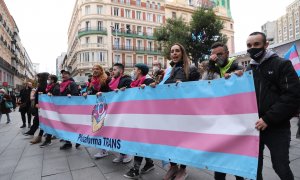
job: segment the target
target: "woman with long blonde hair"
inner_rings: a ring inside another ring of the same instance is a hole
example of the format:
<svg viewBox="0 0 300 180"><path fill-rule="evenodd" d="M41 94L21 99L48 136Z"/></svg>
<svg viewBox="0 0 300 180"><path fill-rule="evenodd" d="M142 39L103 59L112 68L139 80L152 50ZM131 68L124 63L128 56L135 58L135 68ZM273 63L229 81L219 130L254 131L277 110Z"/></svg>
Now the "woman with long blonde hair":
<svg viewBox="0 0 300 180"><path fill-rule="evenodd" d="M107 92L109 91L109 87L108 85L110 80L106 73L105 72L104 68L100 65L99 64L95 64L92 69L93 71L93 72L92 76L91 81L88 85L88 93L89 95L93 95L97 93L98 92Z"/></svg>

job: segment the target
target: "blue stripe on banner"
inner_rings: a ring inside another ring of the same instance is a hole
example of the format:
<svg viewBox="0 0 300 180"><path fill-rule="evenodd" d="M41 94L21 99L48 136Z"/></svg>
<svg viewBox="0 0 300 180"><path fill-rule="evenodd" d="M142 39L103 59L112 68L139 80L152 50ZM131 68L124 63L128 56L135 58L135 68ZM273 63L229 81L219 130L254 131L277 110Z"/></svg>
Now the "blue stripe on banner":
<svg viewBox="0 0 300 180"><path fill-rule="evenodd" d="M182 148L168 146L140 143L131 142L127 141L121 141L121 145L119 149L115 148L111 148L105 145L101 141L101 145L96 145L85 143L78 141L79 134L74 133L60 130L56 130L52 128L41 123L40 127L46 132L66 140L69 140L75 143L79 143L83 145L97 148L101 148L127 154L158 159L166 161L179 163L213 171L223 172L248 178L252 179L256 179L257 168L248 168L251 167L257 167L258 162L257 158L250 157L230 154L218 153L209 153L211 152L198 151ZM89 138L94 138L101 139L103 142L103 137L95 137L89 136ZM170 159L166 159L165 154L169 154ZM139 154L135 152L144 152ZM64 137L69 137L67 139Z"/></svg>
<svg viewBox="0 0 300 180"><path fill-rule="evenodd" d="M298 76L299 78L300 76L300 70L297 70L296 72Z"/></svg>
<svg viewBox="0 0 300 180"><path fill-rule="evenodd" d="M123 91L106 93L103 93L102 97L103 96L108 104L114 102L121 102L135 100L150 100L173 99L196 98L203 98L220 97L237 94L255 91L253 79L251 72L245 72L242 77L238 77L234 75L230 78L226 80L223 78L211 81L195 81L191 82L179 83L177 87L175 84L165 85L159 85L155 88L147 87L144 89L134 88ZM88 96L88 98L81 97L79 98L75 98L72 102L68 101L68 97L53 98L46 95L41 95L39 100L43 102L52 102L58 105L95 105L97 100L96 100L95 96ZM140 94L143 93L143 95Z"/></svg>

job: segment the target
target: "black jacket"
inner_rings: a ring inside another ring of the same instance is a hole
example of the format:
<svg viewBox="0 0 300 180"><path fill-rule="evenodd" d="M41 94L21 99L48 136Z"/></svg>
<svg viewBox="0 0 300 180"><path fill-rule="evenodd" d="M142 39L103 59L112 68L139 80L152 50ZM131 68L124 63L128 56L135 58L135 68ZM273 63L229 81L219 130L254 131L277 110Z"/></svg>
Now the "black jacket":
<svg viewBox="0 0 300 180"><path fill-rule="evenodd" d="M27 112L30 108L31 106L30 95L32 88L28 88L30 87L26 88L25 88L20 91L20 96L19 94L20 99L20 103L21 103L19 110L21 113L21 111L23 112Z"/></svg>
<svg viewBox="0 0 300 180"><path fill-rule="evenodd" d="M132 81L130 76L126 75L123 76L123 78L122 76L118 85L118 89L123 88L123 87L130 88L130 85Z"/></svg>
<svg viewBox="0 0 300 180"><path fill-rule="evenodd" d="M54 96L59 96L60 94L60 87L59 83L55 83L55 85L47 92L50 93Z"/></svg>
<svg viewBox="0 0 300 180"><path fill-rule="evenodd" d="M300 101L300 85L298 77L290 61L280 58L276 53L268 52L264 59L260 64L252 60L250 64L247 68L247 70L253 70L254 81L257 99L259 113L259 117L263 119L268 125L267 129L276 128L290 128L290 119L294 116L297 111L299 107Z"/></svg>
<svg viewBox="0 0 300 180"><path fill-rule="evenodd" d="M62 96L68 96L66 95L71 94L73 96L77 96L79 95L78 91L78 87L76 83L73 81L65 88L65 89L62 93L61 91L59 95Z"/></svg>
<svg viewBox="0 0 300 180"><path fill-rule="evenodd" d="M163 83L165 84L176 83L178 80L183 82L190 81L198 81L200 77L200 74L196 66L190 66L189 79L186 79L186 78L183 66L183 62L180 62L176 64L173 64L171 61L171 66L176 69L171 70L175 72Z"/></svg>

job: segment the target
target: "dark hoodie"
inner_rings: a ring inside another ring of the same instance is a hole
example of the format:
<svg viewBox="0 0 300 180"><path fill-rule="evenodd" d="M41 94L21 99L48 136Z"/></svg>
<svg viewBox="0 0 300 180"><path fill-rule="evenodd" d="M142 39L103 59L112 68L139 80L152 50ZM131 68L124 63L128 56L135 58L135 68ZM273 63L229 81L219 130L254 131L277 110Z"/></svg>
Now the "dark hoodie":
<svg viewBox="0 0 300 180"><path fill-rule="evenodd" d="M263 59L259 63L253 60L250 61L250 65L246 68L253 71L254 81L259 113L259 117L263 119L267 123L268 127L267 129L278 128L290 128L290 120L298 110L300 103L300 85L298 77L292 65L291 61L289 61L279 57L277 54L271 51L267 51Z"/></svg>

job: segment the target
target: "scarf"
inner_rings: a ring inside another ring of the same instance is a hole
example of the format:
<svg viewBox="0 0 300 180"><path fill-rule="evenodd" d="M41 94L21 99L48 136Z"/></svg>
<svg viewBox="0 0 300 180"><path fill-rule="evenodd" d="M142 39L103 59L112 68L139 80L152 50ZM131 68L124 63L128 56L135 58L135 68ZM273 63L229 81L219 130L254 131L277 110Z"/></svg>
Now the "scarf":
<svg viewBox="0 0 300 180"><path fill-rule="evenodd" d="M132 82L130 85L132 88L137 87L138 87L143 84L146 78L146 76L142 76L142 77Z"/></svg>
<svg viewBox="0 0 300 180"><path fill-rule="evenodd" d="M72 81L70 80L65 80L67 81L63 81L60 85L60 92L63 93L67 87L71 84Z"/></svg>
<svg viewBox="0 0 300 180"><path fill-rule="evenodd" d="M52 90L55 85L55 83L50 83L52 84L48 84L46 88L46 93L47 93Z"/></svg>
<svg viewBox="0 0 300 180"><path fill-rule="evenodd" d="M92 85L93 89L98 92L99 92L101 88L100 79L97 77L92 77L90 85Z"/></svg>
<svg viewBox="0 0 300 180"><path fill-rule="evenodd" d="M112 79L109 84L109 88L112 90L114 90L118 88L119 83L122 76L117 77L119 78L112 78Z"/></svg>

